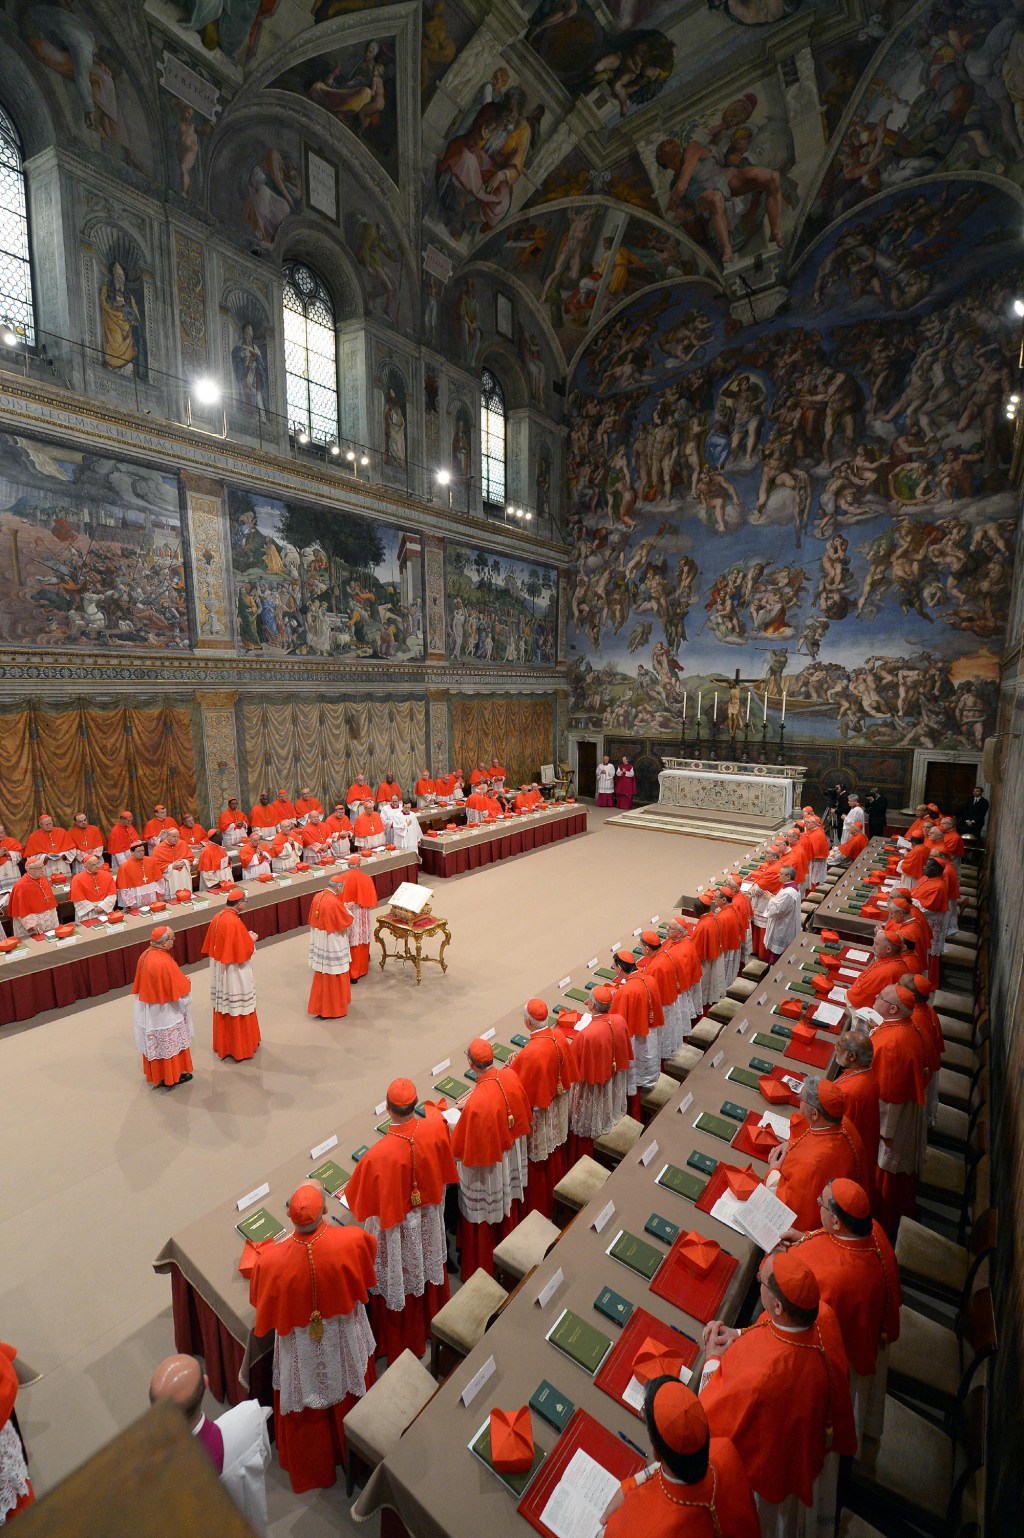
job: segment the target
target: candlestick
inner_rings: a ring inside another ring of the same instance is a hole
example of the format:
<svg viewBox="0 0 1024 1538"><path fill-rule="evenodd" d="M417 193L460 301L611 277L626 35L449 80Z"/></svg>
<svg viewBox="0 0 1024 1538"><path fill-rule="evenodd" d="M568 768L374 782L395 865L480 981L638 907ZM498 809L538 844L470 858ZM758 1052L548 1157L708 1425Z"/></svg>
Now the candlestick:
<svg viewBox="0 0 1024 1538"><path fill-rule="evenodd" d="M785 723L787 693L784 689L782 700L782 708L780 725Z"/></svg>
<svg viewBox="0 0 1024 1538"><path fill-rule="evenodd" d="M717 725L717 716L718 692L716 691L714 695L713 704L713 722Z"/></svg>
<svg viewBox="0 0 1024 1538"><path fill-rule="evenodd" d="M748 688L747 709L747 723L749 726L751 713L751 707L752 691Z"/></svg>
<svg viewBox="0 0 1024 1538"><path fill-rule="evenodd" d="M763 720L766 724L767 717L768 699L768 691L766 686L764 695L763 706Z"/></svg>
<svg viewBox="0 0 1024 1538"><path fill-rule="evenodd" d="M702 690L699 690L697 697L697 704L696 708L698 721L698 730L701 716Z"/></svg>
<svg viewBox="0 0 1024 1538"><path fill-rule="evenodd" d="M682 712L682 720L685 724L686 717L687 699L687 693L684 689Z"/></svg>

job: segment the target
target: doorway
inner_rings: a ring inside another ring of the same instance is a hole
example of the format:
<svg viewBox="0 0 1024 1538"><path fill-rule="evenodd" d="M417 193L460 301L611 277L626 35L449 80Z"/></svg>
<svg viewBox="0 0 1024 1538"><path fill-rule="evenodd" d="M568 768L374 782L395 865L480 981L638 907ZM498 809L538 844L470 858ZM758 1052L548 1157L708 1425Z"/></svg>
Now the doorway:
<svg viewBox="0 0 1024 1538"><path fill-rule="evenodd" d="M584 739L577 739L576 744L577 776L577 795L592 798L596 795L596 788L597 745L595 741Z"/></svg>
<svg viewBox="0 0 1024 1538"><path fill-rule="evenodd" d="M945 814L955 815L957 809L969 802L974 787L978 782L979 770L977 764L952 762L930 761L927 766L923 799L926 803L933 802L939 806Z"/></svg>

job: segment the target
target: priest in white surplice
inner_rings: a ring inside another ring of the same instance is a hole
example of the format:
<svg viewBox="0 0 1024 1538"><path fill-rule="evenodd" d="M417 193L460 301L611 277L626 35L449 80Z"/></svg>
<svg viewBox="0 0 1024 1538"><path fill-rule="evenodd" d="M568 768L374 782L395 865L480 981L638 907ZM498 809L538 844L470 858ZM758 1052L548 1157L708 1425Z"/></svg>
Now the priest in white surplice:
<svg viewBox="0 0 1024 1538"><path fill-rule="evenodd" d="M397 796L392 796L389 802L380 808L380 815L385 827L387 842L392 843L399 849L417 851L422 838L422 834L418 820L413 810L406 810Z"/></svg>

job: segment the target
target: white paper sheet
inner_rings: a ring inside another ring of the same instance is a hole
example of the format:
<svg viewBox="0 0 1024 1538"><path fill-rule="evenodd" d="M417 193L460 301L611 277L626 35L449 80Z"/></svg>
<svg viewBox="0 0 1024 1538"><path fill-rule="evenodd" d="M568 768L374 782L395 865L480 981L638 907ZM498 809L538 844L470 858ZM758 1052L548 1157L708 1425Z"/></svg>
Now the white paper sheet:
<svg viewBox="0 0 1024 1538"><path fill-rule="evenodd" d="M792 1227L796 1213L762 1185L757 1187L742 1207L739 1216L741 1227L758 1246L766 1252L775 1248L782 1234Z"/></svg>
<svg viewBox="0 0 1024 1538"><path fill-rule="evenodd" d="M634 1375L622 1395L622 1401L631 1408L639 1412L644 1410L645 1387Z"/></svg>
<svg viewBox="0 0 1024 1538"><path fill-rule="evenodd" d="M717 1219L745 1237L746 1233L738 1220L738 1216L744 1204L728 1189L718 1199L711 1210L711 1216Z"/></svg>
<svg viewBox="0 0 1024 1538"><path fill-rule="evenodd" d="M828 999L845 1005L847 996L845 988L839 987L833 987L828 994Z"/></svg>
<svg viewBox="0 0 1024 1538"><path fill-rule="evenodd" d="M541 1520L557 1538L596 1538L600 1530L602 1514L619 1487L620 1481L579 1448L574 1454L560 1480L541 1513Z"/></svg>
<svg viewBox="0 0 1024 1538"><path fill-rule="evenodd" d="M854 982L860 975L859 971L853 968L845 967L841 967L837 969L837 976Z"/></svg>
<svg viewBox="0 0 1024 1538"><path fill-rule="evenodd" d="M868 962L871 955L870 951L861 949L848 949L846 960L860 964Z"/></svg>
<svg viewBox="0 0 1024 1538"><path fill-rule="evenodd" d="M762 1116L758 1125L763 1128L770 1128L781 1141L788 1141L790 1137L790 1122L788 1118L767 1110Z"/></svg>
<svg viewBox="0 0 1024 1538"><path fill-rule="evenodd" d="M843 1019L844 1010L841 1006L827 1003L819 1003L812 1013L812 1018L817 1022L824 1025L836 1025Z"/></svg>
<svg viewBox="0 0 1024 1538"><path fill-rule="evenodd" d="M442 1112L443 1118L452 1129L457 1123L461 1117L461 1110L457 1106L448 1108Z"/></svg>
<svg viewBox="0 0 1024 1538"><path fill-rule="evenodd" d="M586 1029L592 1021L592 1015L586 1012L575 1025L574 1030L578 1032Z"/></svg>

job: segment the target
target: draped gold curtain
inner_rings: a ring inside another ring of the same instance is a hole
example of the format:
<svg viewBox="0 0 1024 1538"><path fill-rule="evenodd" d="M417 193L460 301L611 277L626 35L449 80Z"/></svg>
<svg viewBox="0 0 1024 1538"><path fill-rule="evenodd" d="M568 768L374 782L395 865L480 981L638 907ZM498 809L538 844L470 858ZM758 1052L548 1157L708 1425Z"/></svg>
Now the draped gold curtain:
<svg viewBox="0 0 1024 1538"><path fill-rule="evenodd" d="M538 778L541 765L554 762L554 712L552 700L515 697L502 697L493 699L452 698L454 765L467 776L478 762L489 764L495 755L506 769L510 783L518 784Z"/></svg>
<svg viewBox="0 0 1024 1538"><path fill-rule="evenodd" d="M426 709L424 701L356 701L350 702L305 700L280 703L244 703L242 709L242 726L248 769L248 807L265 788L272 796L282 786L294 797L300 787L307 784L327 807L343 796L358 770L363 770L373 787L391 770L408 796L426 764Z"/></svg>
<svg viewBox="0 0 1024 1538"><path fill-rule="evenodd" d="M196 810L196 778L191 720L188 710L177 706L90 706L78 700L51 706L36 702L0 713L0 816L9 833L23 841L45 809L59 826L69 826L76 811L84 811L106 834L124 806L135 812L137 827L151 815L153 806L162 801L174 815Z"/></svg>

